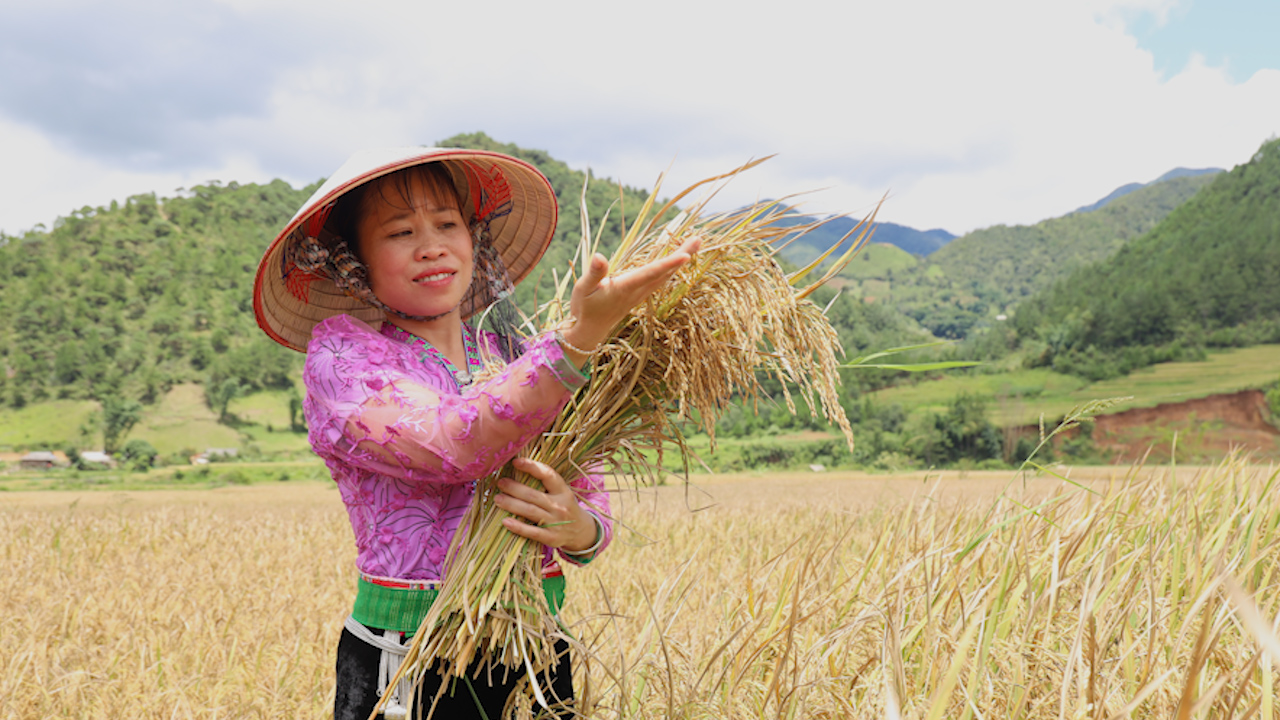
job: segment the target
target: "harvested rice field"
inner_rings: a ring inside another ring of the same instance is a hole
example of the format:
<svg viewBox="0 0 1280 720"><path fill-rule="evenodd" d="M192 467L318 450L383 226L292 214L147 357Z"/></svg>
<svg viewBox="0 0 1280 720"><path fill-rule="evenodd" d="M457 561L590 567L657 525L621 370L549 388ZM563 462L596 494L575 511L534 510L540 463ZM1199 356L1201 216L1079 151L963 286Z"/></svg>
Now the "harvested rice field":
<svg viewBox="0 0 1280 720"><path fill-rule="evenodd" d="M576 684L587 716L605 718L1183 718L1276 717L1274 660L1261 650L1280 608L1280 507L1276 468L1233 460L1214 467L1078 468L1024 480L1009 472L892 476L849 473L721 476L616 498L626 529L596 564L571 572L566 620L579 641ZM6 569L0 583L0 718L184 718L325 717L332 696L332 653L355 589L350 532L336 491L324 483L293 482L191 491L0 492L0 546Z"/></svg>

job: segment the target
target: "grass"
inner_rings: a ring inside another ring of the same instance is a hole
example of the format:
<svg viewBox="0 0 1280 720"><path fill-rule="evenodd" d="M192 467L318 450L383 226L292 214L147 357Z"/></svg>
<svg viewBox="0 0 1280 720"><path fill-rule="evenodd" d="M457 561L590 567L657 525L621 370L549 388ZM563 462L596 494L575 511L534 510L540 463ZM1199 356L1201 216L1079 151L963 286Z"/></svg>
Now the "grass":
<svg viewBox="0 0 1280 720"><path fill-rule="evenodd" d="M782 431L775 434L754 435L745 437L731 437L721 434L716 436L715 451L711 451L710 438L704 434L686 436L686 445L702 462L693 461L689 469L692 474L705 475L708 469L715 473L738 472L768 463L761 458L771 454L787 456L784 462L775 457L773 467L798 467L813 463L826 465L832 461L810 458L817 449L835 446L840 453L845 446L843 438L833 432L817 431ZM679 475L684 471L683 461L677 448L667 447L663 459L663 467L667 472ZM656 453L648 454L656 462Z"/></svg>
<svg viewBox="0 0 1280 720"><path fill-rule="evenodd" d="M0 446L30 446L56 439L55 447L63 447L76 439L80 434L80 428L98 408L98 404L91 401L53 400L28 405L18 410L7 409L0 413Z"/></svg>
<svg viewBox="0 0 1280 720"><path fill-rule="evenodd" d="M312 451L305 432L291 432L287 425L270 427L255 425L242 425L239 429L246 444L250 446L266 457L295 458L312 457Z"/></svg>
<svg viewBox="0 0 1280 720"><path fill-rule="evenodd" d="M268 391L234 399L227 409L237 423L235 427L219 423L216 415L207 405L202 387L195 384L177 385L153 408L144 413L143 419L128 437L145 439L163 454L189 449L201 451L211 448L252 448L262 454L273 457L299 457L309 455L310 448L304 432L293 432L289 429L288 394L283 391Z"/></svg>
<svg viewBox="0 0 1280 720"><path fill-rule="evenodd" d="M841 277L854 278L884 278L891 272L907 270L920 262L914 255L891 244L871 242L840 272Z"/></svg>
<svg viewBox="0 0 1280 720"><path fill-rule="evenodd" d="M910 253L891 244L874 242L868 243L864 249L847 265L840 271L839 276L846 281L846 285L868 279L884 279L892 273L904 271L918 264L920 260ZM823 251L801 239L784 248L780 254L783 259L795 265L805 265L817 258Z"/></svg>
<svg viewBox="0 0 1280 720"><path fill-rule="evenodd" d="M327 470L318 458L312 457L306 460L258 462L213 463L197 466L184 465L156 468L143 472L134 472L120 469L84 471L67 469L39 472L16 472L0 475L0 492L61 490L74 491L87 490L136 491L143 490L215 488L231 485L252 485L294 481L307 481L331 483Z"/></svg>
<svg viewBox="0 0 1280 720"><path fill-rule="evenodd" d="M290 424L289 409L289 392L280 390L270 390L236 398L232 400L228 407L228 411L243 422L256 424L265 427L269 426L274 430L287 430Z"/></svg>
<svg viewBox="0 0 1280 720"><path fill-rule="evenodd" d="M1117 379L1095 383L1043 369L1023 370L989 375L959 374L879 391L870 396L880 404L900 404L912 414L941 413L959 393L967 393L989 398L989 415L998 426L1037 423L1042 412L1049 423L1076 406L1097 398L1133 396L1133 400L1116 406L1116 410L1175 402L1265 385L1280 377L1280 344L1211 353L1204 362L1163 363ZM234 400L228 409L244 422L238 429L219 424L204 401L202 388L193 384L176 386L158 405L144 409L143 422L128 436L145 438L164 455L186 449L203 450L209 447L238 447L251 442L268 456L299 457L309 451L304 434L288 432L288 398L284 392L259 393ZM20 410L0 410L0 448L48 443L57 448L76 443L80 428L98 406L90 401L58 400L32 404ZM100 436L87 445L101 446Z"/></svg>
<svg viewBox="0 0 1280 720"><path fill-rule="evenodd" d="M938 379L885 389L870 394L875 403L885 405L899 404L911 414L943 413L957 395L966 394L989 398L988 411L996 425L1021 424L1024 418L1045 412L1047 417L1053 417L1062 403L1088 385L1087 381L1072 376L1062 375L1046 369L1032 369L991 375L973 374L951 374ZM1070 405L1060 411L1070 410Z"/></svg>
<svg viewBox="0 0 1280 720"><path fill-rule="evenodd" d="M309 447L304 434L289 431L289 395L283 391L260 392L233 400L228 409L238 423L236 427L221 423L206 403L202 386L190 383L176 385L154 406L144 406L141 420L124 439L143 438L164 455L187 450L202 451L209 448L240 448L252 443L264 454L287 457L309 452ZM98 408L97 402L87 401L53 400L29 405L22 410L0 410L0 447L48 445L55 448L74 446L80 449L101 449L101 436L99 432L86 440L79 430Z"/></svg>
<svg viewBox="0 0 1280 720"><path fill-rule="evenodd" d="M890 244L880 243L868 243L848 265L829 283L832 288L846 292L851 292L855 296L873 301L887 296L891 289L892 283L889 279L894 273L902 273L918 264L919 260L908 252Z"/></svg>
<svg viewBox="0 0 1280 720"><path fill-rule="evenodd" d="M1211 394L1232 392L1263 385L1280 379L1280 345L1265 345L1211 354L1204 362L1165 363L1138 371L1126 377L1096 383L1085 389L1097 398L1125 394L1135 395L1135 407L1150 406L1167 402L1179 402Z"/></svg>
<svg viewBox="0 0 1280 720"><path fill-rule="evenodd" d="M1095 469L1020 480L1013 472L888 478L858 474L738 476L710 479L702 489L664 488L614 501L627 527L607 552L585 570L570 569L566 622L577 639L575 684L594 718L1023 718L1274 717L1276 673L1259 651L1256 615L1270 623L1280 609L1280 501L1275 470L1233 460L1210 468ZM332 700L334 646L354 594L353 546L341 501L328 483L268 483L176 492L7 493L0 507L0 550L10 569L0 577L0 692L7 717L323 717Z"/></svg>
<svg viewBox="0 0 1280 720"><path fill-rule="evenodd" d="M162 454L176 453L185 449L200 451L210 448L232 448L240 446L240 435L233 429L218 423L217 417L205 402L203 388L196 384L181 384L173 387L155 406L145 409L142 419L132 430L127 439L139 438L147 441Z"/></svg>
<svg viewBox="0 0 1280 720"><path fill-rule="evenodd" d="M901 404L911 414L941 413L957 395L964 393L988 398L991 418L999 426L1037 423L1042 412L1050 423L1073 408L1093 399L1132 396L1132 400L1116 405L1113 411L1170 403L1261 386L1280 379L1280 345L1264 345L1212 353L1205 361L1165 363L1146 368L1125 377L1095 383L1043 369L1025 370L989 375L950 375L941 379L877 391L872 396L878 404Z"/></svg>

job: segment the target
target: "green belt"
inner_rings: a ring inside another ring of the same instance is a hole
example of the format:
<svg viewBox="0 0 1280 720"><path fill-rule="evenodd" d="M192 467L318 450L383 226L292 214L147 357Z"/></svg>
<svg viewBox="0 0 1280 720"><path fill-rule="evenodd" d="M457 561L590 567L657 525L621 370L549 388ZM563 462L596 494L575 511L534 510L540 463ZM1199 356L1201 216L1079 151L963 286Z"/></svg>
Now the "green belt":
<svg viewBox="0 0 1280 720"><path fill-rule="evenodd" d="M352 614L355 620L368 627L410 633L416 632L440 591L434 589L414 589L387 587L370 582L361 577L358 581L357 595ZM563 575L543 578L543 588L546 599L553 613L558 613L564 602L566 584Z"/></svg>

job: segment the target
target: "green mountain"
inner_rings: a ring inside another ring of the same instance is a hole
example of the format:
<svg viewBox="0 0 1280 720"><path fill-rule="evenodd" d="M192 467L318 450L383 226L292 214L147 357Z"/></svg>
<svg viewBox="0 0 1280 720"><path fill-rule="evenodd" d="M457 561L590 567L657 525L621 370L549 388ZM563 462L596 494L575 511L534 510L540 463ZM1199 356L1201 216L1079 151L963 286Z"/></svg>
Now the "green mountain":
<svg viewBox="0 0 1280 720"><path fill-rule="evenodd" d="M839 275L850 280L884 280L890 278L896 273L904 272L918 265L920 261L918 257L895 245L877 242L870 242L854 256Z"/></svg>
<svg viewBox="0 0 1280 720"><path fill-rule="evenodd" d="M101 410L96 421L106 426L115 419L144 417L174 389L203 385L207 404L226 422L235 422L225 412L238 396L270 395L281 408L295 405L301 356L273 343L258 329L252 311L252 281L261 253L321 181L298 190L279 180L262 185L212 182L164 199L147 193L104 207L84 207L58 220L50 230L31 230L18 237L0 234L0 399L0 413L37 405L76 409L82 440L95 444L83 427L86 403ZM442 140L441 145L501 151L530 161L549 177L560 204L560 221L552 243L538 270L517 289L517 300L527 312L550 295L555 270L563 275L581 235L580 209L586 173L571 169L545 152L499 143L480 132ZM846 297L833 302L829 312L850 352L908 344L919 334L893 312ZM634 219L648 192L591 177L586 193L586 206L605 253L620 242L623 222ZM864 373L849 382L856 388L884 384L891 373ZM59 447L72 440L63 424L58 437L45 439ZM0 444L43 442L25 434L17 441L0 434ZM834 300L833 290L818 294L824 304ZM126 437L126 431L104 444L112 446ZM196 437L190 444L201 447L208 440ZM276 417L276 428L294 424Z"/></svg>
<svg viewBox="0 0 1280 720"><path fill-rule="evenodd" d="M265 185L209 183L168 199L143 194L106 207L86 207L58 220L51 230L0 237L0 348L0 403L14 408L49 399L89 399L126 398L152 404L176 383L202 382L234 394L292 387L300 356L277 347L258 330L252 314L252 280L260 254L319 183L298 190L279 180ZM580 200L585 176L542 152L503 145L480 133L449 138L441 144L504 151L535 163L550 178L561 205L560 224L542 267L549 270L521 285L517 299L529 310L538 296L546 298L553 283L551 269L565 269L580 235ZM597 221L616 203L599 232L606 249L619 242L622 217L633 217L648 193L605 181L590 182L586 203Z"/></svg>
<svg viewBox="0 0 1280 720"><path fill-rule="evenodd" d="M1204 189L1174 211L1149 233L1130 243L1106 261L1078 268L1017 308L1015 323L1019 342L1036 350L1040 361L1061 370L1095 378L1124 373L1135 367L1181 356L1188 348L1245 345L1280 341L1280 189L1280 139L1266 142L1250 161L1216 177Z"/></svg>
<svg viewBox="0 0 1280 720"><path fill-rule="evenodd" d="M264 185L210 184L189 189L183 196L161 199L151 194L137 195L106 207L85 207L57 221L49 232L32 230L18 237L0 236L0 350L0 401L13 408L48 399L129 398L152 403L177 382L235 376L246 390L289 386L295 365L291 352L276 349L258 330L252 314L251 290L254 270L265 246L315 188L294 189L281 180Z"/></svg>
<svg viewBox="0 0 1280 720"><path fill-rule="evenodd" d="M976 231L948 243L911 270L896 276L883 299L940 337L963 338L976 326L988 324L1001 314L1010 314L1014 306L1079 268L1114 255L1126 242L1154 228L1163 218L1213 180L1212 174L1178 177L1144 187L1112 200L1096 211L1074 213L1028 226L996 226Z"/></svg>

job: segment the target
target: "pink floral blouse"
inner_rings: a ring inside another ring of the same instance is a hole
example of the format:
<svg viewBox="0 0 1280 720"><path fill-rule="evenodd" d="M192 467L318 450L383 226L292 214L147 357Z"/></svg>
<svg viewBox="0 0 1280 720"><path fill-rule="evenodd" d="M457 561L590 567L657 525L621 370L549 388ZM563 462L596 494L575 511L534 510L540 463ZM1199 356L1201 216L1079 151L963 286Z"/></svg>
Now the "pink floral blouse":
<svg viewBox="0 0 1280 720"><path fill-rule="evenodd" d="M346 505L357 546L357 569L371 576L418 580L441 578L444 556L473 496L475 481L489 475L514 457L521 448L546 429L584 378L565 358L553 335L540 335L528 341L525 354L491 377L459 390L450 372L437 362L424 362L416 348L384 335L357 319L340 314L315 326L303 373L307 394L304 407L312 448L326 463ZM599 519L604 534L601 550L612 537L608 498L599 475L589 475L569 481L579 492L581 505ZM545 549L544 573L558 569L555 552ZM495 336L487 335L484 340L496 353Z"/></svg>

